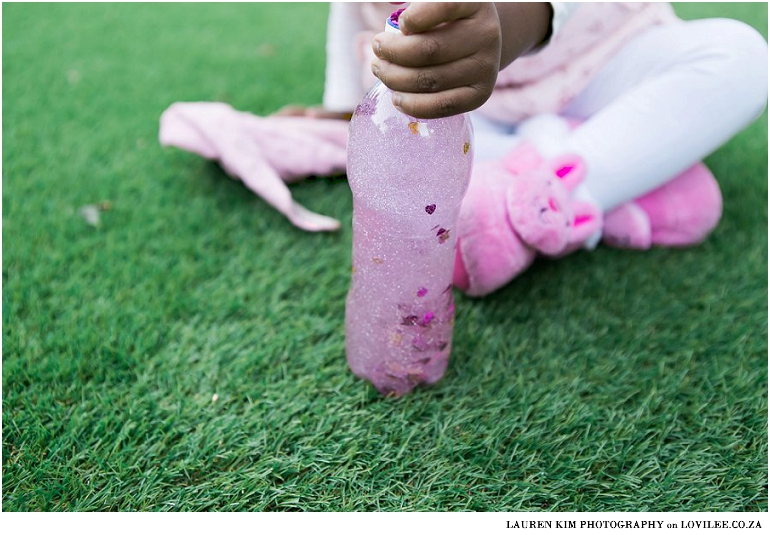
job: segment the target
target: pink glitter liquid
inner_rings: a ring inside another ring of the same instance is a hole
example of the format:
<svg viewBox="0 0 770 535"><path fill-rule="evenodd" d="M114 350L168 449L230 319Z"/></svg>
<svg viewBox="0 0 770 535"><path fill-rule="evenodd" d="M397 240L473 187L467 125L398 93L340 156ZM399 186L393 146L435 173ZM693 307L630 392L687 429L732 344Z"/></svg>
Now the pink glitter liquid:
<svg viewBox="0 0 770 535"><path fill-rule="evenodd" d="M369 380L382 394L400 396L422 383L433 384L442 377L446 369L451 348L454 314L452 279L456 240L455 226L461 202L469 182L472 160L472 134L470 122L465 115L433 120L416 119L403 114L392 106L390 89L378 83L360 103L351 121L348 148L348 179L353 195L352 279L346 305L346 350L348 364L356 376Z"/></svg>

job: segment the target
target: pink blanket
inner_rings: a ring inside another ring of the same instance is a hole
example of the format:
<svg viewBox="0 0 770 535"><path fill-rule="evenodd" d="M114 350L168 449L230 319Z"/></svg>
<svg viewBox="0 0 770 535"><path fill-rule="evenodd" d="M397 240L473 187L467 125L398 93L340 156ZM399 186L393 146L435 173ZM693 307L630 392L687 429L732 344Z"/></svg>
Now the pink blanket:
<svg viewBox="0 0 770 535"><path fill-rule="evenodd" d="M261 117L237 111L227 104L214 102L173 103L161 116L159 139L162 146L174 146L218 162L229 175L243 181L245 185L284 215L296 226L308 231L331 231L339 229L340 224L337 220L311 211L294 201L286 184L314 175L323 176L345 172L348 123L340 120L299 117Z"/></svg>

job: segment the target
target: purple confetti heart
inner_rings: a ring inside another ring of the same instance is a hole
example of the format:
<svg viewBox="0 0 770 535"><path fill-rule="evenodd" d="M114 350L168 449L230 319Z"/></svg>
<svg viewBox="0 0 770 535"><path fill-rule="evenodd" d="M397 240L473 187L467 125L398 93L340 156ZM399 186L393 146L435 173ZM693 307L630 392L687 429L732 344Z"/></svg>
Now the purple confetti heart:
<svg viewBox="0 0 770 535"><path fill-rule="evenodd" d="M433 312L428 311L418 323L420 326L424 327L428 326L435 316L434 316Z"/></svg>
<svg viewBox="0 0 770 535"><path fill-rule="evenodd" d="M425 211L430 215L432 215L434 212L436 208L436 204L430 204L425 207Z"/></svg>

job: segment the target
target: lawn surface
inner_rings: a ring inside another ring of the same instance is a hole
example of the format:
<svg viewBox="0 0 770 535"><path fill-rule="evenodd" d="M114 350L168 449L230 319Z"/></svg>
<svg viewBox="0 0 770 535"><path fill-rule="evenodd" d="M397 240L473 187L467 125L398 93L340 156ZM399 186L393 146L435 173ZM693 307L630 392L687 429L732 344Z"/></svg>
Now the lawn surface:
<svg viewBox="0 0 770 535"><path fill-rule="evenodd" d="M325 4L3 4L3 401L3 510L670 510L767 510L767 115L706 160L724 189L723 222L703 245L687 250L620 251L603 247L558 261L542 261L504 289L485 299L458 298L455 344L449 370L440 384L397 400L385 399L347 370L344 355L343 314L350 269L351 197L344 177L314 179L291 187L295 198L311 209L343 220L343 230L334 234L304 234L211 162L157 143L158 116L172 101L223 100L242 110L264 115L288 103L319 103L324 81ZM677 5L683 17L730 16L751 23L767 37L767 4ZM81 205L109 201L98 228L91 227L76 213Z"/></svg>

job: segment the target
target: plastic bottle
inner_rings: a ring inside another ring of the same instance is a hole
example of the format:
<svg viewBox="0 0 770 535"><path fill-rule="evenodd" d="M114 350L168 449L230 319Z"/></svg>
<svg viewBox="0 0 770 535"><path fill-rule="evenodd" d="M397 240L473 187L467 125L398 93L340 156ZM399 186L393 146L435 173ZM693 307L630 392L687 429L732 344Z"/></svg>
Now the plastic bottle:
<svg viewBox="0 0 770 535"><path fill-rule="evenodd" d="M402 396L420 383L432 384L439 380L446 370L451 349L454 318L452 279L456 240L455 226L461 202L469 182L473 157L471 120L465 115L431 120L418 119L403 114L392 105L391 91L379 81L358 105L351 120L348 147L348 179L353 195L353 235L351 284L346 303L346 351L348 364L355 375L370 381L384 395ZM398 31L396 11L387 22L385 30Z"/></svg>

